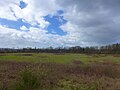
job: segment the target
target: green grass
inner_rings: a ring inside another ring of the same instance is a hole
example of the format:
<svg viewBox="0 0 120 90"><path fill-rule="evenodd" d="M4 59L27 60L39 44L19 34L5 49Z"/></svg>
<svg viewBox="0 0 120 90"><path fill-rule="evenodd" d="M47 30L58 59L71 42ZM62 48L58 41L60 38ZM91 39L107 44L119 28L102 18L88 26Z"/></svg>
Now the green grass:
<svg viewBox="0 0 120 90"><path fill-rule="evenodd" d="M1 52L0 57L0 90L119 90L120 88L120 63L120 55L114 55L106 54L108 55L102 54L93 54L89 55L83 54L66 54L38 53L6 53L2 54Z"/></svg>
<svg viewBox="0 0 120 90"><path fill-rule="evenodd" d="M64 63L70 63L75 60L78 61L82 61L84 63L88 63L94 61L102 62L103 61L107 61L120 62L120 57L115 57L112 55L93 55L77 54L67 54L59 55L55 54L41 53L35 54L37 53L32 53L32 56L21 56L25 53L17 53L19 54L13 53L8 53L6 54L4 55L6 56L2 55L4 56L0 56L0 61L9 61L24 62L22 61L29 62L41 62L39 61L44 62L49 62Z"/></svg>

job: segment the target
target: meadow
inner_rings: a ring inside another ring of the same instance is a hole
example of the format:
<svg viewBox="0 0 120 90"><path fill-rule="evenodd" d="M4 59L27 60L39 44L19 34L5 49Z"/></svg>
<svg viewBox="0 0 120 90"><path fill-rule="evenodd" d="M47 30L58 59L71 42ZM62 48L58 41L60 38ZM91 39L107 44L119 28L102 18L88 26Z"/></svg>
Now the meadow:
<svg viewBox="0 0 120 90"><path fill-rule="evenodd" d="M23 62L52 62L65 64L66 63L70 63L74 61L80 61L84 63L87 63L95 61L100 62L107 61L118 62L119 64L120 60L120 55L118 54L119 55L105 54L67 54L51 53L2 53L4 54L0 54L0 61L8 61Z"/></svg>
<svg viewBox="0 0 120 90"><path fill-rule="evenodd" d="M120 90L120 55L118 54L113 54L115 55L109 54L73 54L69 53L65 54L57 53L1 53L0 56L0 90Z"/></svg>

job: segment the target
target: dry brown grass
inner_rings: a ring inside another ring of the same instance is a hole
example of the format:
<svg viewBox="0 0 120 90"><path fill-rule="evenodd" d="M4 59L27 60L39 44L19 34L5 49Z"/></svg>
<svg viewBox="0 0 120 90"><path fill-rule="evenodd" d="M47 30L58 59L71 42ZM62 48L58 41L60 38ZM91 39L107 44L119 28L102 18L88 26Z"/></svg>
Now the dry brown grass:
<svg viewBox="0 0 120 90"><path fill-rule="evenodd" d="M0 82L1 90L9 90L8 88L15 84L20 82L21 80L21 78L20 73L25 70L29 70L30 71L35 75L36 75L40 82L40 87L37 89L40 90L45 90L47 86L48 90L54 90L52 89L59 90L81 90L120 90L120 64L118 64L111 62L101 62L103 63L98 62L94 62L88 65L81 64L75 64L78 62L76 61L75 60L74 64L66 64L48 63L37 63L19 62L0 62Z"/></svg>

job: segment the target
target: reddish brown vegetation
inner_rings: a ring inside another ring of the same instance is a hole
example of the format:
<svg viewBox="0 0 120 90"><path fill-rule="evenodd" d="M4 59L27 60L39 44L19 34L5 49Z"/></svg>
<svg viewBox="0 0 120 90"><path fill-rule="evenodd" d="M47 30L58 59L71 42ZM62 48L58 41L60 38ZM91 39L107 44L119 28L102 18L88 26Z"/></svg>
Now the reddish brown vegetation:
<svg viewBox="0 0 120 90"><path fill-rule="evenodd" d="M25 69L29 70L36 74L42 83L42 88L49 87L64 87L58 83L62 80L67 81L71 81L73 85L74 84L80 84L78 85L84 84L89 86L93 85L97 88L92 90L120 90L120 64L118 64L111 62L105 62L101 63L95 62L88 65L81 64L81 63L82 62L75 61L74 64L68 65L69 64L63 65L65 64L47 63L37 63L19 62L0 62L0 83L2 86L2 88L6 88L15 83L21 80L20 79L19 73ZM76 64L76 63L80 63L80 64Z"/></svg>
<svg viewBox="0 0 120 90"><path fill-rule="evenodd" d="M112 55L115 57L120 57L120 54L115 54L117 55Z"/></svg>
<svg viewBox="0 0 120 90"><path fill-rule="evenodd" d="M33 56L33 54L14 54L17 56Z"/></svg>
<svg viewBox="0 0 120 90"><path fill-rule="evenodd" d="M74 60L73 63L74 64L79 65L84 63L79 60Z"/></svg>

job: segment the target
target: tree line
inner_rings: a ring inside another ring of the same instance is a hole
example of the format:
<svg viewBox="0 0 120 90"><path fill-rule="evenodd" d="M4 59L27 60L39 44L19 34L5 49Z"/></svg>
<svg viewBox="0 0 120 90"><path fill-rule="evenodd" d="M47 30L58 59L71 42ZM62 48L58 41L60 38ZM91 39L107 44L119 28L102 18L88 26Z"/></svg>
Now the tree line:
<svg viewBox="0 0 120 90"><path fill-rule="evenodd" d="M115 44L103 46L97 47L99 46L85 47L76 46L72 47L59 47L55 48L51 47L45 48L29 48L31 47L27 48L16 49L10 48L0 48L0 53L54 53L58 54L71 53L79 53L94 54L120 54L120 44L118 43L116 44Z"/></svg>

